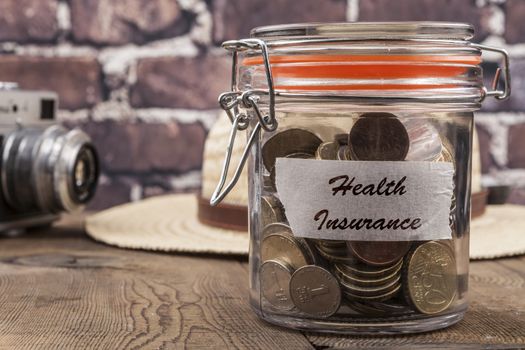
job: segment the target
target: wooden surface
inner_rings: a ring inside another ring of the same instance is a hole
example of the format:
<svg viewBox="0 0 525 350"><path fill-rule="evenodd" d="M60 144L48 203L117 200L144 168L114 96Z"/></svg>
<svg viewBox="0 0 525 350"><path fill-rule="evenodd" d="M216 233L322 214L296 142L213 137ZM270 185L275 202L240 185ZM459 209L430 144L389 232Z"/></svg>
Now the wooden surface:
<svg viewBox="0 0 525 350"><path fill-rule="evenodd" d="M164 254L116 249L96 243L86 237L76 224L67 223L62 227L37 231L20 236L0 239L0 349L181 349L185 348L282 349L376 348L443 349L501 349L525 347L525 257L471 263L470 288L471 306L465 319L457 325L445 330L411 336L367 337L350 337L304 334L272 326L257 319L248 306L248 276L247 263L241 258Z"/></svg>

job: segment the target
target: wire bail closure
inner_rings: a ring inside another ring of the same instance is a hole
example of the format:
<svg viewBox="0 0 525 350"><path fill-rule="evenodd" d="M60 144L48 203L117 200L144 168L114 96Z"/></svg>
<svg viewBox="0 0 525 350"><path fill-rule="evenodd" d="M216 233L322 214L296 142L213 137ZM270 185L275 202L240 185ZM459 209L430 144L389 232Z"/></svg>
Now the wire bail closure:
<svg viewBox="0 0 525 350"><path fill-rule="evenodd" d="M275 93L267 45L263 40L257 39L245 39L241 40L234 40L223 42L222 47L233 53L231 91L223 93L219 97L219 103L222 109L226 111L232 124L229 140L219 182L210 200L210 205L215 206L220 203L225 196L233 189L239 178L248 157L249 151L255 140L259 135L261 128L270 132L276 130L278 125L275 115ZM262 55L266 74L268 89L267 91L259 90L249 90L242 92L237 90L238 52L247 50L260 50ZM250 135L239 162L231 180L224 189L229 168L237 131L247 129L249 122L248 116L240 111L241 106L246 110L253 109L258 119L258 121ZM268 114L264 114L259 107L258 103L261 95L269 95L269 109Z"/></svg>
<svg viewBox="0 0 525 350"><path fill-rule="evenodd" d="M484 95L481 101L482 101L488 96L492 96L498 100L505 100L510 96L511 92L511 86L510 65L509 56L506 50L481 44L471 43L472 46L478 48L482 52L483 50L495 52L501 54L503 57L503 69L499 67L497 69L493 79L491 88L490 92L486 87L483 87ZM502 71L503 71L504 81L504 89L502 90L498 89L498 87Z"/></svg>

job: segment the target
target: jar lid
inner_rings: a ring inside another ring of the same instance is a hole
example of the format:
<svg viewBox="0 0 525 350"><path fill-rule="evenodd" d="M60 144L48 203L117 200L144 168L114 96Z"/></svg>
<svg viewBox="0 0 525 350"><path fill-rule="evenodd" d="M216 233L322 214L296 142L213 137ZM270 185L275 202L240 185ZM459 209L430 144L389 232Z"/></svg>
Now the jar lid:
<svg viewBox="0 0 525 350"><path fill-rule="evenodd" d="M250 32L251 37L267 40L276 40L286 38L325 38L368 39L423 39L450 40L468 40L472 38L474 34L474 29L472 25L466 23L446 22L434 22L423 21L419 22L353 22L331 23L307 23L276 25L257 27Z"/></svg>
<svg viewBox="0 0 525 350"><path fill-rule="evenodd" d="M251 33L253 40L262 40L268 49L268 60L271 66L276 92L289 93L310 93L386 97L419 97L440 94L440 96L474 100L481 100L484 95L481 68L481 51L469 42L475 32L471 24L445 22L357 22L353 23L309 23L278 25L255 28ZM266 82L263 57L255 50L246 50L239 60L241 77L245 74L250 76L248 84L252 89L264 89ZM247 86L239 86L241 91Z"/></svg>

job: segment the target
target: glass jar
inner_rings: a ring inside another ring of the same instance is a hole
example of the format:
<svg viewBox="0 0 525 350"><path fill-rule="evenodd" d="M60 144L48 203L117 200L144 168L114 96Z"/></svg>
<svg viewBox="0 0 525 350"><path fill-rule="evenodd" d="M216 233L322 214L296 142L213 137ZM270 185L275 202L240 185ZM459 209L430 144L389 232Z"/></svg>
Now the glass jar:
<svg viewBox="0 0 525 350"><path fill-rule="evenodd" d="M234 185L245 162L249 157L250 269L250 303L257 315L268 322L296 329L345 333L399 333L428 331L448 326L461 320L467 308L469 248L470 178L473 114L487 95L504 100L511 93L506 51L470 43L474 28L467 24L437 22L381 23L300 24L262 27L253 30L250 39L225 42L222 46L233 52L232 91L222 94L219 101L234 122L230 142L234 143L237 130L248 130L248 145L235 175L225 188L230 146L227 154L222 179L211 201L212 205L218 203ZM489 91L482 85L481 50L496 51L504 56L503 90L497 90L500 74L496 74L493 90Z"/></svg>

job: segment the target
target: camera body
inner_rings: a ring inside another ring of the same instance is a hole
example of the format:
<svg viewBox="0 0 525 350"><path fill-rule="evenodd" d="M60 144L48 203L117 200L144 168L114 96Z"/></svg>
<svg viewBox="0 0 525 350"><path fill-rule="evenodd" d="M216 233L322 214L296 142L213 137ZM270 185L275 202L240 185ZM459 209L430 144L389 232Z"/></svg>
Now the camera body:
<svg viewBox="0 0 525 350"><path fill-rule="evenodd" d="M14 83L0 83L0 232L5 232L39 226L44 226L59 218L59 214L64 211L80 211L94 194L99 176L98 158L95 148L86 134L77 129L68 130L56 124L56 117L58 106L58 95L50 91L32 91L18 89Z"/></svg>

